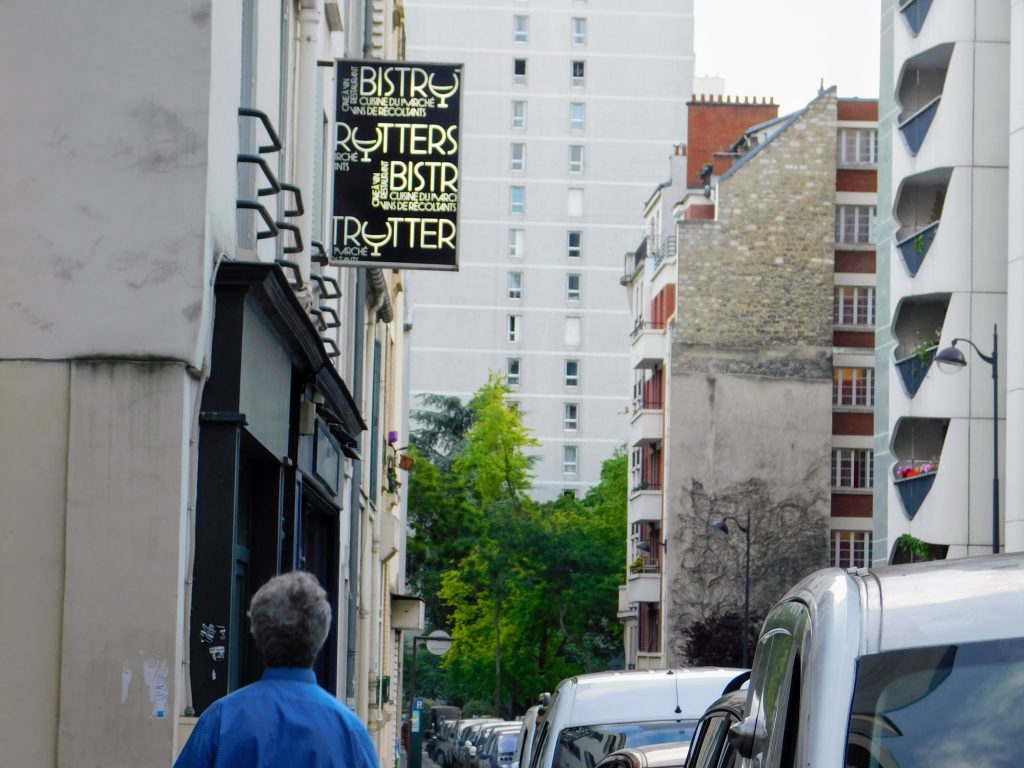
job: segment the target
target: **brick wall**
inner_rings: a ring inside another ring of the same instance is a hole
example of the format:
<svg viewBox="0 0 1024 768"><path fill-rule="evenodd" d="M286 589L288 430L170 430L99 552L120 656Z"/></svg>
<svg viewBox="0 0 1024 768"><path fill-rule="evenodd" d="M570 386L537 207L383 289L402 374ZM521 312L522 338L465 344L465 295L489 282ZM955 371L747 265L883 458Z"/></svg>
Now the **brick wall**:
<svg viewBox="0 0 1024 768"><path fill-rule="evenodd" d="M715 99L695 98L688 103L687 188L701 187L700 172L704 165L712 162L713 153L725 150L740 138L746 129L776 117L780 106L773 103L752 103L748 100L740 103L738 96L736 101L723 101L720 96Z"/></svg>

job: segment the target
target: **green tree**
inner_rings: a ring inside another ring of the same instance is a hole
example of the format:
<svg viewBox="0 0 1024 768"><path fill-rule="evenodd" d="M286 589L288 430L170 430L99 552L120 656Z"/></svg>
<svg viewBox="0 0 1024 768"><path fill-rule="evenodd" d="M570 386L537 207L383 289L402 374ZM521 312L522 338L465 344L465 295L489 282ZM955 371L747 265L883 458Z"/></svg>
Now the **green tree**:
<svg viewBox="0 0 1024 768"><path fill-rule="evenodd" d="M627 456L621 452L604 464L601 481L582 500L566 497L540 505L530 498L532 478L529 450L537 445L517 411L506 403L508 391L501 377L492 376L468 404L472 417L460 445L450 457L450 472L419 455L409 480L409 577L427 604L428 625L447 628L453 636L452 648L441 658L443 699L455 703L492 701L494 714L516 715L535 700L538 693L571 674L607 668L621 653L621 626L616 619L618 587L624 580L623 545L626 533ZM434 434L439 444L454 445L450 435Z"/></svg>
<svg viewBox="0 0 1024 768"><path fill-rule="evenodd" d="M443 471L449 471L455 456L464 446L467 433L472 425L474 417L473 409L457 397L428 393L419 396L419 400L424 407L411 412L412 421L417 425L410 433L410 442L418 448L421 454Z"/></svg>

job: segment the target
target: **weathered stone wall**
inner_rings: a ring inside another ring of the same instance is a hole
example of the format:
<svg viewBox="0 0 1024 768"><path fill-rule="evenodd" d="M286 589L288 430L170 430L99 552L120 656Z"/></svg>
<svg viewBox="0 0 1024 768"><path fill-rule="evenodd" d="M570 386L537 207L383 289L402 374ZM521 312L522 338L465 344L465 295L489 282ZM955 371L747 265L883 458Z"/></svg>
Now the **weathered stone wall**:
<svg viewBox="0 0 1024 768"><path fill-rule="evenodd" d="M711 523L728 515L743 521L751 514L751 612L758 616L802 575L826 564L830 472L834 207L836 170L836 97L833 89L821 95L779 135L746 158L719 182L717 220L681 222L678 227L679 261L678 316L673 332L666 526L668 545L666 640L667 663L685 662L683 630L693 621L723 610L743 612L744 536L734 525L728 538L710 528Z"/></svg>

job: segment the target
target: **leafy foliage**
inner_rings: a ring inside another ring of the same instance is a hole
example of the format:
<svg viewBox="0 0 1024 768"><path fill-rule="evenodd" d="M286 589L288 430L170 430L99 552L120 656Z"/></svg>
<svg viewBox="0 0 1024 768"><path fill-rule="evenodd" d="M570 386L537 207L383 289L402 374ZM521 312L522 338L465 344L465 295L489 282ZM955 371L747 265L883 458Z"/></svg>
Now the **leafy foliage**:
<svg viewBox="0 0 1024 768"><path fill-rule="evenodd" d="M581 500L567 497L541 504L529 498L532 479L528 450L538 444L505 400L508 391L502 379L493 376L469 404L473 418L462 445L451 458L451 471L445 472L422 456L417 459L410 478L409 511L409 577L427 603L428 625L447 628L453 636L452 647L440 662L445 679L439 697L454 703L491 701L494 714L517 714L566 675L607 668L621 653L621 628L616 618L618 587L624 580L622 545L626 532L627 456L620 453L605 463L600 483ZM440 435L439 444L453 444L449 437Z"/></svg>
<svg viewBox="0 0 1024 768"><path fill-rule="evenodd" d="M728 612L713 615L690 624L683 632L685 638L684 651L690 663L697 666L710 666L741 667L742 660L743 615L739 613ZM756 647L761 618L751 616L748 628L748 651L751 658Z"/></svg>

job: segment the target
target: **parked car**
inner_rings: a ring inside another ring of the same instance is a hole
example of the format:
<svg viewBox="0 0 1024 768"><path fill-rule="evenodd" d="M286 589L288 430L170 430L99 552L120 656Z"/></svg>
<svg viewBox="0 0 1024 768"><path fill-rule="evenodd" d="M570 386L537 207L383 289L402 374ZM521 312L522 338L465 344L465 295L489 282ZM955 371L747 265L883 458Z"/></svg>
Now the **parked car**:
<svg viewBox="0 0 1024 768"><path fill-rule="evenodd" d="M444 705L435 705L430 708L426 728L424 732L424 741L429 756L436 762L438 745L440 740L442 727L445 722L457 721L461 716L461 711L459 707Z"/></svg>
<svg viewBox="0 0 1024 768"><path fill-rule="evenodd" d="M472 726L485 722L491 722L495 718L469 718L459 720L446 730L444 739L438 746L437 752L438 756L437 762L445 768L455 768L459 746L465 742L465 734Z"/></svg>
<svg viewBox="0 0 1024 768"><path fill-rule="evenodd" d="M482 729L481 735L478 741L480 746L470 749L471 760L469 768L510 768L514 756L516 741L521 728L519 723L509 721L496 726L489 726Z"/></svg>
<svg viewBox="0 0 1024 768"><path fill-rule="evenodd" d="M546 692L539 695L539 703L527 709L522 721L511 768L528 768L546 709L551 703L551 694Z"/></svg>
<svg viewBox="0 0 1024 768"><path fill-rule="evenodd" d="M596 768L683 768L690 746L690 742L678 742L680 743L659 744L641 747L629 748L615 751L606 756L597 764Z"/></svg>
<svg viewBox="0 0 1024 768"><path fill-rule="evenodd" d="M453 763L454 768L471 768L471 758L469 753L470 747L476 747L478 739L482 729L490 725L504 722L496 718L490 718L472 724L460 734L460 738L459 743L456 747Z"/></svg>
<svg viewBox="0 0 1024 768"><path fill-rule="evenodd" d="M699 719L706 709L743 670L708 667L597 673L581 675L563 680L558 686L546 712L536 749L530 763L531 768L592 768L604 756L619 749L662 743L689 741Z"/></svg>
<svg viewBox="0 0 1024 768"><path fill-rule="evenodd" d="M1019 725L1024 696L1024 553L850 571L830 569L814 574L793 588L766 617L756 651L742 722L731 728L730 743L754 765L868 768L969 765L990 768L1016 768L1024 762L1024 746Z"/></svg>
<svg viewBox="0 0 1024 768"><path fill-rule="evenodd" d="M727 693L711 705L702 717L690 745L685 768L736 768L738 756L728 737L730 728L742 721L748 694L747 689L737 689Z"/></svg>

